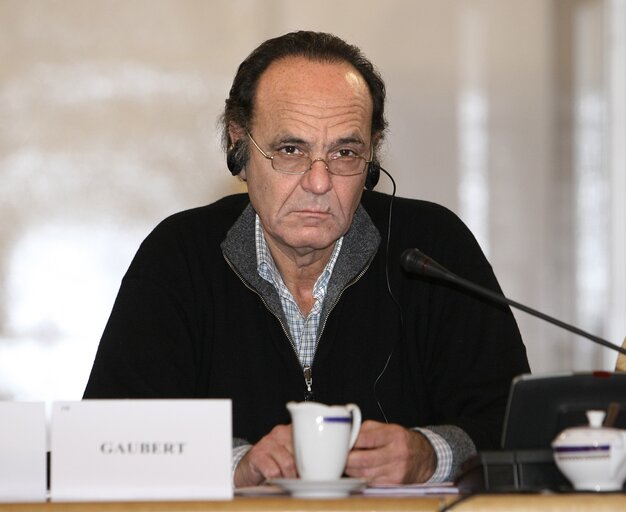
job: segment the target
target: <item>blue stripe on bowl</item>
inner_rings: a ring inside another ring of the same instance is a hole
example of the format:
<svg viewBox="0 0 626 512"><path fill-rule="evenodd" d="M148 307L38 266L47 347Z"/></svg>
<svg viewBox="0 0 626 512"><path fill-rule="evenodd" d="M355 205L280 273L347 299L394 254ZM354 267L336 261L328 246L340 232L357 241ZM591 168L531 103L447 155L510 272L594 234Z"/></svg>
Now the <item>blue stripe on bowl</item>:
<svg viewBox="0 0 626 512"><path fill-rule="evenodd" d="M600 445L598 446L570 446L554 447L554 450L558 453L580 453L591 452L610 451L610 445Z"/></svg>

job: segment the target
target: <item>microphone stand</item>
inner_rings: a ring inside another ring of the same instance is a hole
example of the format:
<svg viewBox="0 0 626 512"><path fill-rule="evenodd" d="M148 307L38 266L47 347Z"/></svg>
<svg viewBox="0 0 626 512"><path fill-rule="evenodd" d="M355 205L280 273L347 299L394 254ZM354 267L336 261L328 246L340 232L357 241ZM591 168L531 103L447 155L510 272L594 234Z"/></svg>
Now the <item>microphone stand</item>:
<svg viewBox="0 0 626 512"><path fill-rule="evenodd" d="M622 354L626 355L626 349L560 320L520 303L509 298L502 294L494 292L456 275L416 249L406 249L401 256L401 263L404 269L410 272L445 280L465 288L499 303L504 303L560 327L573 333L586 338L593 342Z"/></svg>

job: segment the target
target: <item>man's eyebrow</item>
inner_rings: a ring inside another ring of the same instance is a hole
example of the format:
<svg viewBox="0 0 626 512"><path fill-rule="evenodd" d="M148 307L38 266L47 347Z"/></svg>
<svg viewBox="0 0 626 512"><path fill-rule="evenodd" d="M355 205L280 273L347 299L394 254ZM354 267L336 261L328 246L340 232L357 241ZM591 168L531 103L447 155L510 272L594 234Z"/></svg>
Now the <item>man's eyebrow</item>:
<svg viewBox="0 0 626 512"><path fill-rule="evenodd" d="M362 138L360 137L354 136L350 136L348 137L343 137L337 140L336 143L339 144L356 144L363 145L365 144Z"/></svg>
<svg viewBox="0 0 626 512"><path fill-rule="evenodd" d="M287 136L280 139L279 140L280 142L287 143L307 144L306 140L299 137L291 136Z"/></svg>
<svg viewBox="0 0 626 512"><path fill-rule="evenodd" d="M285 134L276 136L270 143L272 147L285 144L291 144L303 146L308 146L310 142L298 136L289 134ZM358 145L363 146L365 143L361 136L355 135L351 135L342 137L332 142L332 146L348 144Z"/></svg>
<svg viewBox="0 0 626 512"><path fill-rule="evenodd" d="M307 141L299 137L291 135L279 135L272 140L271 145L274 146L284 144L291 144L306 145Z"/></svg>

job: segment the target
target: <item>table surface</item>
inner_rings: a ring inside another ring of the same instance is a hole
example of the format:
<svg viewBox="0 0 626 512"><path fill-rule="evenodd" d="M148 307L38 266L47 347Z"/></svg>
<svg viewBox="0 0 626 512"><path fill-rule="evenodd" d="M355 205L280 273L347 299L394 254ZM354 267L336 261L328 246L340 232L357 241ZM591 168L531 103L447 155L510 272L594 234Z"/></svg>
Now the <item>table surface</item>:
<svg viewBox="0 0 626 512"><path fill-rule="evenodd" d="M279 512L312 511L374 511L388 512L399 511L430 512L445 510L452 510L460 512L515 512L519 511L566 512L588 511L599 512L626 511L626 493L609 493L605 494L583 493L571 494L500 494L465 496L440 496L398 497L390 496L380 497L356 495L341 499L296 499L285 496L251 497L237 496L232 501L172 502L113 502L91 503L8 503L0 504L0 512L169 512L227 511L246 512L262 512L275 511Z"/></svg>

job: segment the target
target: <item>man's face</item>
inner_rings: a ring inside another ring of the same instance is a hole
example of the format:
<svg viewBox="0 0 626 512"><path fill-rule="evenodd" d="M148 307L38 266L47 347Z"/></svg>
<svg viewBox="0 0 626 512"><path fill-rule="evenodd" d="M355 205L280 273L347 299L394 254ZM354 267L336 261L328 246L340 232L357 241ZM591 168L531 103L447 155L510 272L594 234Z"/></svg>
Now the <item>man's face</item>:
<svg viewBox="0 0 626 512"><path fill-rule="evenodd" d="M372 102L368 87L358 72L347 63L320 63L301 58L286 58L273 63L261 76L256 93L251 134L265 153L288 152L304 152L313 160L319 158L328 159L328 155L344 149L353 151L369 159L371 147ZM259 216L268 242L279 249L304 255L312 251L331 248L336 240L348 231L361 196L366 174L351 176L337 176L329 174L323 162L315 162L311 170L303 175L288 175L272 170L271 162L250 144L250 157L242 175L247 181L251 202Z"/></svg>

